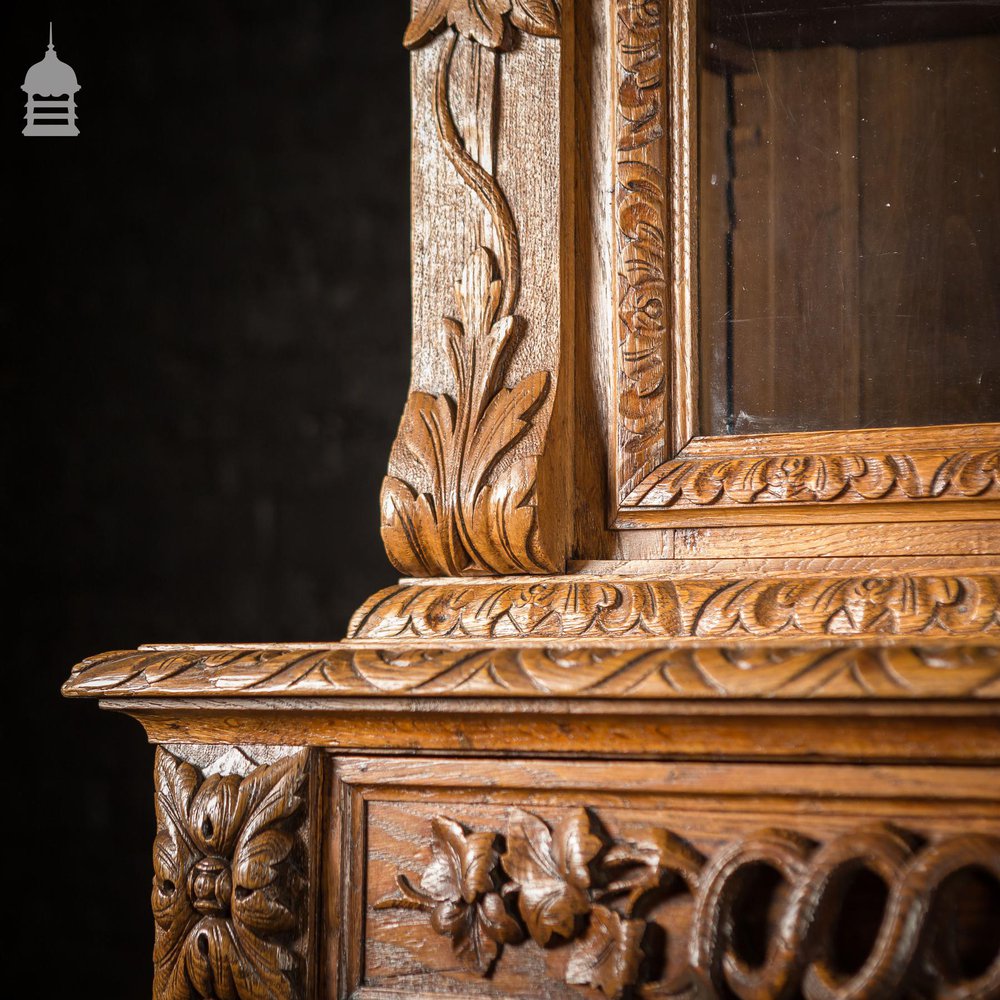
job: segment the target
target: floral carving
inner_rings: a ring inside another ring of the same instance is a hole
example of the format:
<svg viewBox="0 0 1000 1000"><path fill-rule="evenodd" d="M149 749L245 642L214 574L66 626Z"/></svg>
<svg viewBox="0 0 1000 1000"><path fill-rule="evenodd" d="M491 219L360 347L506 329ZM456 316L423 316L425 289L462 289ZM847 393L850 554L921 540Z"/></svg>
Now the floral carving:
<svg viewBox="0 0 1000 1000"><path fill-rule="evenodd" d="M617 391L618 398L619 490L626 497L640 480L660 463L665 425L666 362L665 355L668 316L665 163L666 158L665 117L662 89L664 63L661 36L664 5L640 0L617 0L616 37L617 90L616 109L615 208L617 265L616 289L618 350Z"/></svg>
<svg viewBox="0 0 1000 1000"><path fill-rule="evenodd" d="M296 957L288 944L300 927L295 902L299 893L292 856L295 849L294 829L303 803L299 792L306 776L307 750L255 770L245 777L213 775L201 780L198 770L159 748L155 762L157 834L153 852L154 876L151 900L156 925L154 1000L291 1000L300 995L295 987Z"/></svg>
<svg viewBox="0 0 1000 1000"><path fill-rule="evenodd" d="M824 454L781 456L752 456L736 458L679 458L665 463L645 478L628 501L628 506L689 508L710 505L724 506L773 503L819 503L885 500L964 499L1000 494L1000 449L953 453L917 452L910 455L880 454Z"/></svg>
<svg viewBox="0 0 1000 1000"><path fill-rule="evenodd" d="M411 47L418 45L446 22L458 33L473 40L484 47L495 50L507 48L510 41L510 26L542 37L558 37L560 28L560 12L558 0L414 0L412 17L404 37L404 45Z"/></svg>
<svg viewBox="0 0 1000 1000"><path fill-rule="evenodd" d="M399 441L430 477L431 490L422 493L396 477L386 476L382 490L383 538L395 566L412 575L458 575L470 569L493 573L544 571L550 568L542 558L531 554L536 512L529 502L534 488L535 464L532 458L500 462L528 431L532 416L548 394L549 373L533 372L509 388L499 384L500 362L514 335L514 318L498 314L502 283L494 278L490 253L481 247L468 261L456 294L463 321L445 320L449 357L458 388L458 400L416 391L409 396L402 420Z"/></svg>
<svg viewBox="0 0 1000 1000"><path fill-rule="evenodd" d="M438 817L432 821L431 861L421 877L420 888L414 887L405 875L398 875L397 882L401 895L385 898L375 905L377 909L418 909L430 913L432 926L436 932L450 938L455 955L466 956L480 973L487 973L498 957L504 944L521 940L520 927L507 911L503 900L497 889L497 866L496 835L488 832L467 833L461 825L451 819Z"/></svg>
<svg viewBox="0 0 1000 1000"><path fill-rule="evenodd" d="M531 582L419 583L398 585L374 595L356 614L348 631L352 639L536 638L635 637L679 638L796 635L808 636L921 635L977 635L1000 627L1000 577L992 573L950 576L793 577L599 581L558 578Z"/></svg>
<svg viewBox="0 0 1000 1000"><path fill-rule="evenodd" d="M510 880L499 891L519 897L518 912L530 938L541 947L568 949L564 974L568 984L594 987L611 999L631 995L689 997L757 997L910 996L919 984L927 994L966 998L996 996L1000 990L1000 952L986 956L971 978L958 980L945 963L920 955L938 923L955 918L951 908L935 906L943 889L959 872L980 871L1000 884L1000 838L980 833L952 835L930 842L880 823L841 832L822 845L794 830L766 829L721 845L707 858L681 836L669 830L650 828L612 838L593 812L576 808L551 825L535 815L516 808L509 817L502 867ZM846 973L836 964L836 924L853 917L843 910L845 880L864 867L884 881L893 904L884 909L876 944L866 962ZM779 912L766 919L766 961L751 967L741 955L736 943L747 916L738 905L747 874L762 866L775 870L788 885ZM651 914L654 904L676 894L689 896L687 925L672 931L686 936L686 948L662 955ZM460 871L466 851L460 845L448 865L448 889L434 897L478 899L497 895L497 881L480 879L480 889L463 897ZM465 836L454 821L432 821L435 842L441 837L440 822L452 826L450 838ZM386 900L376 908L409 906L408 897ZM432 917L433 930L451 936L450 928ZM473 834L492 850L493 834ZM490 971L499 948L478 970ZM434 860L423 878L436 881ZM518 940L512 929L503 941Z"/></svg>

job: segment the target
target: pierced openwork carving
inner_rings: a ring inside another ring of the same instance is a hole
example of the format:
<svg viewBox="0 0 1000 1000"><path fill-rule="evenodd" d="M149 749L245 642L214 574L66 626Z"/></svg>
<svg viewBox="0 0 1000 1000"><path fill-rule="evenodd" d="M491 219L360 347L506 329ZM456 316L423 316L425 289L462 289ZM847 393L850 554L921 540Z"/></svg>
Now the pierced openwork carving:
<svg viewBox="0 0 1000 1000"><path fill-rule="evenodd" d="M512 458L510 452L526 436L549 393L550 374L536 370L509 387L503 382L508 359L519 337L516 309L521 279L520 244L510 206L493 173L469 153L456 126L449 103L449 76L459 35L491 51L508 48L513 28L548 37L558 37L560 12L554 0L418 0L403 42L409 47L419 44L446 22L452 29L441 50L434 91L434 115L438 140L451 165L489 214L500 251L500 273L497 277L492 252L481 246L467 261L456 295L461 321L444 318L449 360L455 378L456 398L415 391L408 398L394 450L393 468L417 466L427 486L418 486L395 475L385 477L382 492L382 535L390 560L405 574L424 576L550 572L556 567L539 542L535 501L538 454Z"/></svg>
<svg viewBox="0 0 1000 1000"><path fill-rule="evenodd" d="M993 575L960 576L818 577L783 578L580 581L565 578L512 583L406 584L386 589L370 598L353 618L348 636L361 639L533 638L626 637L691 638L799 636L857 636L873 634L944 636L979 634L1000 628L1000 578Z"/></svg>
<svg viewBox="0 0 1000 1000"><path fill-rule="evenodd" d="M292 1000L300 996L298 959L290 944L301 930L301 866L295 862L296 843L294 832L303 815L301 791L306 775L308 750L254 770L245 777L213 774L203 778L196 769L159 747L155 763L157 832L153 853L154 871L152 905L156 926L154 953L154 1000L222 1000Z"/></svg>
<svg viewBox="0 0 1000 1000"><path fill-rule="evenodd" d="M475 968L485 975L501 957L502 945L529 938L540 947L567 948L566 982L596 988L614 999L631 992L650 997L777 997L801 994L808 1000L855 997L942 996L966 998L996 996L1000 988L1000 948L987 937L985 947L994 951L968 968L947 945L956 902L955 881L966 875L989 879L1000 890L1000 837L977 833L948 836L930 843L886 825L855 828L820 844L796 831L770 828L722 846L706 857L675 831L643 827L613 838L591 810L569 810L551 824L535 814L514 808L508 819L503 853L497 854L498 833L470 832L452 819L433 820L432 860L424 874L425 892L413 890L407 874L397 877L401 894L376 901L376 909L433 905L432 930L452 937L457 953L469 952ZM885 904L866 950L845 962L840 932L844 925L873 914L852 912L850 888L860 871L873 876L885 889ZM664 930L656 923L655 905L676 895L690 898L684 925L670 928L687 943L682 953L663 953ZM454 931L459 916L488 905L491 912L484 953L460 946ZM782 885L769 915L747 914L742 904L750 882L765 869ZM747 933L764 930L761 954L747 954ZM436 915L447 906L448 920Z"/></svg>
<svg viewBox="0 0 1000 1000"><path fill-rule="evenodd" d="M890 644L842 642L801 647L712 645L681 648L654 643L559 646L519 645L509 641L494 646L465 648L420 645L360 648L343 645L322 647L117 652L91 658L78 665L62 690L69 696L265 696L392 695L465 697L486 696L671 699L736 697L811 698L1000 698L1000 645L987 643Z"/></svg>

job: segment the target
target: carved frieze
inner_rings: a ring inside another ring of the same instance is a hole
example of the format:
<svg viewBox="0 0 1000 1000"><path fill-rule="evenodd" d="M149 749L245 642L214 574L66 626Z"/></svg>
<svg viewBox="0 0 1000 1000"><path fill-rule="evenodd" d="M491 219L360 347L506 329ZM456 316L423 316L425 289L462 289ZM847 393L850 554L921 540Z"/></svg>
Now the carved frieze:
<svg viewBox="0 0 1000 1000"><path fill-rule="evenodd" d="M568 578L459 584L402 584L373 595L356 614L349 629L349 638L369 639L616 638L762 638L782 635L809 636L858 636L874 634L929 637L983 634L1000 628L1000 577L990 574L865 577L772 577L744 579L578 580Z"/></svg>
<svg viewBox="0 0 1000 1000"><path fill-rule="evenodd" d="M780 644L667 646L657 642L544 645L507 642L484 646L413 644L355 646L235 648L113 652L78 663L62 691L70 697L143 696L231 697L359 695L449 697L607 698L678 699L770 697L783 699L872 698L1000 698L1000 643L969 640L965 642L836 642L801 646Z"/></svg>
<svg viewBox="0 0 1000 1000"><path fill-rule="evenodd" d="M1000 886L1000 838L982 833L951 835L930 842L887 825L858 826L820 843L794 830L769 828L722 845L707 858L675 831L647 826L612 837L592 810L567 810L555 822L515 807L509 815L505 832L471 832L453 819L434 819L432 861L423 874L424 892L413 891L407 872L398 874L400 892L374 902L376 909L420 907L432 912L428 932L451 936L457 954L468 953L474 969L486 975L502 957L502 946L530 939L537 947L566 949L565 980L571 985L594 987L613 999L631 993L652 997L775 997L801 995L810 1000L846 997L946 996L964 998L995 996L1000 989L1000 953L987 934L983 949L993 949L969 972L947 946L949 922L954 918L956 880L969 873L982 873ZM853 921L872 921L870 912L853 912L849 889L859 871L867 871L884 886L885 903L864 955L845 961L843 927ZM769 914L746 912L747 885L765 868L784 886ZM486 953L471 951L455 933L459 915L490 911ZM664 930L656 922L655 905L674 896L691 901L669 930L685 947L663 953ZM763 941L758 954L748 954L747 937ZM440 846L444 837L454 846L447 852ZM450 906L447 920L440 917L441 906ZM468 844L482 845L469 857Z"/></svg>
<svg viewBox="0 0 1000 1000"><path fill-rule="evenodd" d="M302 929L302 863L296 859L295 830L304 818L303 787L306 777L308 750L257 768L245 776L214 774L203 776L196 768L158 747L155 766L157 832L153 852L154 875L151 900L156 927L154 951L154 1000L251 1000L293 1000L302 996L300 960L292 946Z"/></svg>

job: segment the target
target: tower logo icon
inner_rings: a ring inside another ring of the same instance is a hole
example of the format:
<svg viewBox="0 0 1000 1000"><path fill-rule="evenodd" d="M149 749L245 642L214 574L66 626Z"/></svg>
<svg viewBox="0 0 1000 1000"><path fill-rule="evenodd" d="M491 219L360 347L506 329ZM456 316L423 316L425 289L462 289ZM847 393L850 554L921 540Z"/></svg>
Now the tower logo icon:
<svg viewBox="0 0 1000 1000"><path fill-rule="evenodd" d="M52 39L52 25L50 21L48 47L43 59L29 68L21 89L27 94L25 136L77 136L75 94L81 89L73 69L57 57Z"/></svg>

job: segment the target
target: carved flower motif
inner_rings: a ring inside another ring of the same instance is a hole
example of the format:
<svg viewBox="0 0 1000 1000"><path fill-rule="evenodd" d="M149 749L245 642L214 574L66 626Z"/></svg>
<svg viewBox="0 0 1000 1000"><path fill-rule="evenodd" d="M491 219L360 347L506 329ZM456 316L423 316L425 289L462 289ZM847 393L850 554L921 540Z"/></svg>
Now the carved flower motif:
<svg viewBox="0 0 1000 1000"><path fill-rule="evenodd" d="M193 997L225 1000L291 1000L294 991L287 975L294 968L293 954L277 940L297 929L298 921L288 903L288 859L295 845L290 822L302 804L298 792L304 779L307 757L306 751L252 771L247 777L212 775L200 782L198 770L159 748L155 764L157 832L153 853L154 875L151 901L156 925L154 997L158 1000L188 1000Z"/></svg>
<svg viewBox="0 0 1000 1000"><path fill-rule="evenodd" d="M431 912L431 925L437 933L449 937L455 954L469 957L480 974L488 972L498 957L503 944L520 941L522 931L508 912L497 888L497 866L496 835L490 832L466 833L462 826L451 819L439 817L432 820L432 859L421 878L419 890L403 874L396 879L403 897L390 897L377 902L376 909L413 908Z"/></svg>
<svg viewBox="0 0 1000 1000"><path fill-rule="evenodd" d="M486 48L497 49L505 48L509 42L507 15L512 26L532 34L547 37L558 37L560 25L560 12L558 0L414 0L412 17L404 37L404 45L411 47L418 45L445 22L462 35L474 40Z"/></svg>

